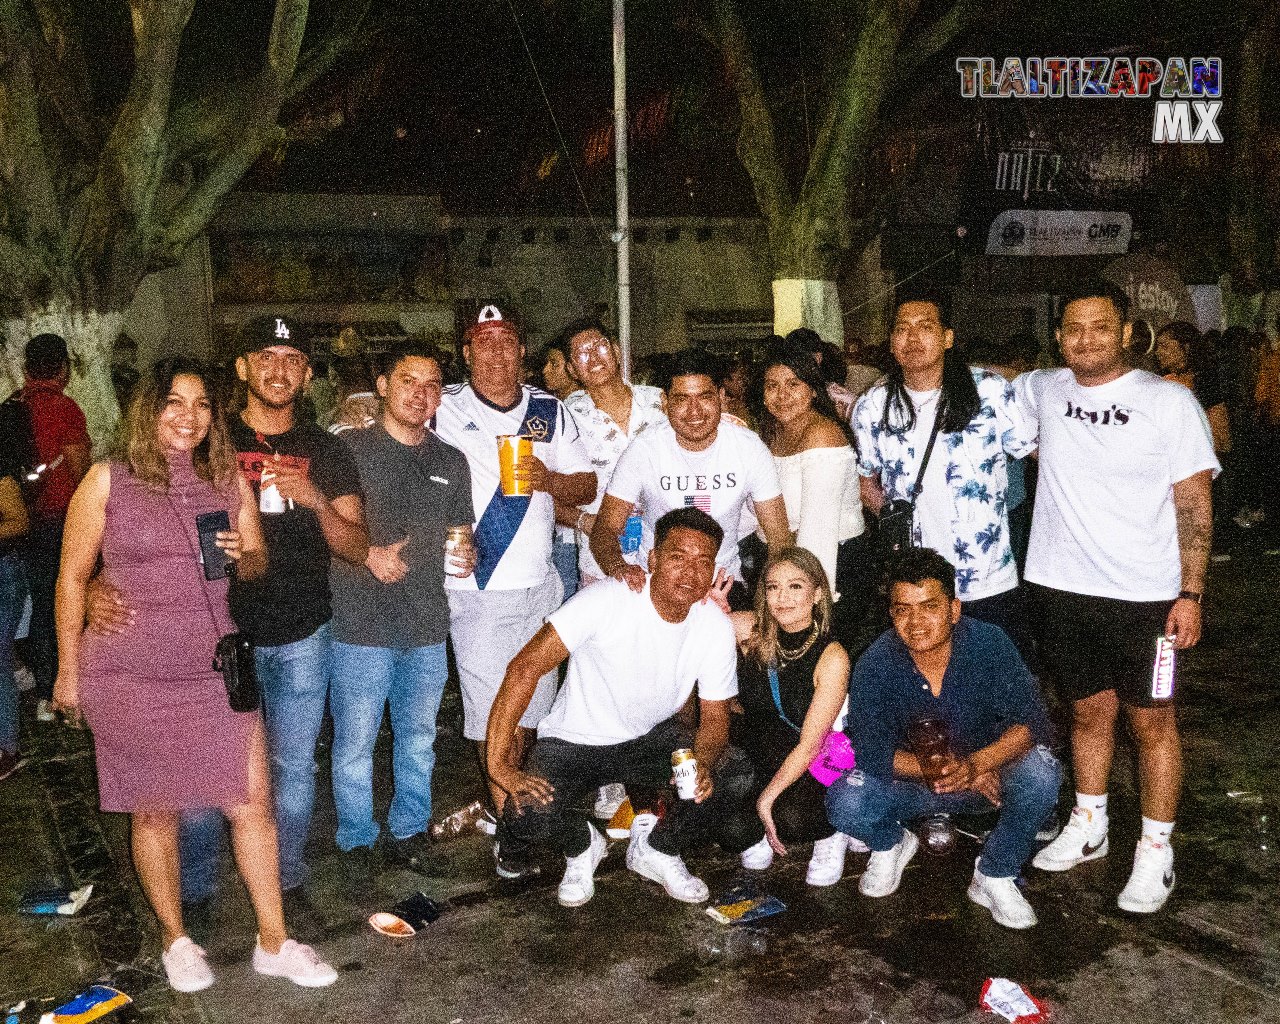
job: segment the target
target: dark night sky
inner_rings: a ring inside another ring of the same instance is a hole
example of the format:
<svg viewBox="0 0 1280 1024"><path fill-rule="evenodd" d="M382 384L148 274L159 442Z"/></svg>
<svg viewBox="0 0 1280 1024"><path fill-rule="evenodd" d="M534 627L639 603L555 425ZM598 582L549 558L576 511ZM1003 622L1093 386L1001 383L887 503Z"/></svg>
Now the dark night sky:
<svg viewBox="0 0 1280 1024"><path fill-rule="evenodd" d="M299 142L260 161L243 183L246 188L300 191L379 191L444 195L446 208L461 213L536 212L612 215L613 150L601 148L590 167L585 157L591 137L611 124L610 0L478 0L454 7L426 0L375 0L375 41L324 82L306 108L318 120L336 105L346 109L346 123L317 141ZM635 215L755 214L755 200L734 151L737 109L711 46L692 29L688 16L706 10L701 0L630 0L628 10L629 103L631 111L667 108L631 141L631 200ZM1226 59L1227 96L1242 13L1236 8L1201 0L1163 4L1158 12L1097 0L1072 3L1014 4L986 30L965 38L918 77L917 98L950 119L976 109L958 106L954 54L1086 55L1140 42L1155 55L1217 53ZM802 168L816 123L826 73L844 37L840 24L816 26L806 9L857 11L855 4L833 5L812 0L740 0L777 118L780 145L795 172ZM261 58L270 24L270 0L201 0L185 35L180 80L191 85L242 72ZM116 0L87 0L82 9L90 51L97 56L97 87L105 100L120 94L128 67L130 39L125 5ZM310 32L322 27L337 0L313 0Z"/></svg>

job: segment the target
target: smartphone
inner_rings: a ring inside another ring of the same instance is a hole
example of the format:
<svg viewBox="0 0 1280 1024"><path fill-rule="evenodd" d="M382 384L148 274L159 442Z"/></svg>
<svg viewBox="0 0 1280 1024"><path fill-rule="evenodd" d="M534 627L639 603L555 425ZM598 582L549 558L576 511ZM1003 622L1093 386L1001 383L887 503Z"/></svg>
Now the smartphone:
<svg viewBox="0 0 1280 1024"><path fill-rule="evenodd" d="M216 580L232 575L234 560L231 556L216 544L216 533L231 530L229 515L225 509L197 515L196 522L204 573L206 580Z"/></svg>

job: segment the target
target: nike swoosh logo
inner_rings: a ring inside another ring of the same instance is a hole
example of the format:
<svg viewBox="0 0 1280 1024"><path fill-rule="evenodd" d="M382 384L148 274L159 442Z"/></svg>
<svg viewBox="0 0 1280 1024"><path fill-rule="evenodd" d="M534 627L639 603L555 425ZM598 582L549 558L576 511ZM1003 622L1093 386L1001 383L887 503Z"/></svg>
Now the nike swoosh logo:
<svg viewBox="0 0 1280 1024"><path fill-rule="evenodd" d="M1084 856L1091 856L1099 850L1105 841L1105 837L1103 840L1099 840L1097 843L1093 844L1086 843L1083 848L1083 852Z"/></svg>

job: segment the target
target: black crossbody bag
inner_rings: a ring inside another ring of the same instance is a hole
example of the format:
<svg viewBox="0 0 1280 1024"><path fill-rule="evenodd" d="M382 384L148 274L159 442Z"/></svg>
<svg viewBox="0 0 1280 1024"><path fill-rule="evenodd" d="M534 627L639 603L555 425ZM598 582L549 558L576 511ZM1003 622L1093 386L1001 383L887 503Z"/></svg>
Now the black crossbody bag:
<svg viewBox="0 0 1280 1024"><path fill-rule="evenodd" d="M914 513L917 500L923 489L925 473L940 429L942 411L940 399L935 415L932 430L916 480L909 492L910 498L890 500L882 509L878 525L878 534L882 558L887 559L898 553L914 546Z"/></svg>
<svg viewBox="0 0 1280 1024"><path fill-rule="evenodd" d="M252 642L246 634L237 631L220 637L216 643L211 668L222 675L231 709L239 713L255 712L261 707L261 695L256 673L256 661ZM170 494L169 503L179 520L179 527L197 564L201 564L200 556L187 531L185 523ZM219 628L216 614L201 571L198 581L215 634ZM227 568L228 579L234 581L236 567L234 561Z"/></svg>

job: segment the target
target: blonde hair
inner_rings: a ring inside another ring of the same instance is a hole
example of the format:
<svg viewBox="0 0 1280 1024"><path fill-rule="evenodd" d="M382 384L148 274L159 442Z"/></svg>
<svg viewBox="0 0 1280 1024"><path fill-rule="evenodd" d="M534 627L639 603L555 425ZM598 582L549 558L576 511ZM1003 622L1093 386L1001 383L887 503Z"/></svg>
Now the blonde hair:
<svg viewBox="0 0 1280 1024"><path fill-rule="evenodd" d="M818 592L819 598L814 607L813 616L819 640L829 635L833 616L833 601L831 587L824 569L816 556L805 548L790 546L770 555L760 574L755 597L755 629L750 640L744 645L746 654L763 667L776 661L779 649L777 623L768 606L767 585L770 572L780 564L790 564L802 572Z"/></svg>
<svg viewBox="0 0 1280 1024"><path fill-rule="evenodd" d="M128 465L133 475L156 489L167 490L170 482L167 458L158 437L157 426L176 377L191 376L201 381L210 404L211 420L208 434L191 453L196 474L220 489L235 487L237 468L236 451L231 441L219 392L210 372L203 363L186 357L175 357L157 362L139 383L122 424L117 453L119 460Z"/></svg>

